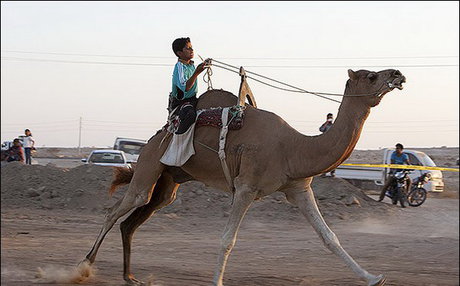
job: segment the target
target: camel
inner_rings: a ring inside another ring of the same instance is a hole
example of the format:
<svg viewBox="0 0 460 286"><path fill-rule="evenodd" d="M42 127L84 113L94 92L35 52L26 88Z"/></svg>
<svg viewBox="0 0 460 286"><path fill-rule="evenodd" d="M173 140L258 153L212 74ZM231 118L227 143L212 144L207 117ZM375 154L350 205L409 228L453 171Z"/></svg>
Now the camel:
<svg viewBox="0 0 460 286"><path fill-rule="evenodd" d="M385 94L396 88L401 89L406 78L397 70L390 69L377 72L362 70L356 71L348 70L349 77L335 123L326 133L315 136L307 136L300 133L290 126L281 118L273 113L247 105L245 111L245 124L240 130L228 132L226 149L227 162L234 184L234 190L231 190L226 180L218 155L206 146L218 150L219 129L211 127L197 127L195 131L195 145L196 153L181 168L162 165L159 161L167 146L170 138L165 130L158 131L143 148L134 171L120 170L113 183L112 190L124 183L129 183L128 189L124 195L107 213L101 230L91 250L82 262L89 264L94 263L98 251L106 235L120 217L134 210L120 225L122 237L124 258L123 278L130 286L143 284L132 275L130 267L131 241L136 229L157 211L175 200L177 190L180 184L191 180L199 181L212 188L232 193L233 197L232 207L222 237L213 282L214 286L223 286L223 277L228 258L235 244L238 230L243 218L253 201L276 192L284 193L288 202L298 207L316 231L326 247L342 259L347 266L369 285L384 285L385 277L381 274L377 276L371 274L361 267L342 247L337 237L325 222L317 206L311 186L313 177L334 169L349 157L359 138L365 121L369 114L371 107L377 106ZM238 98L225 90L210 90L200 96L197 109L234 106Z"/></svg>

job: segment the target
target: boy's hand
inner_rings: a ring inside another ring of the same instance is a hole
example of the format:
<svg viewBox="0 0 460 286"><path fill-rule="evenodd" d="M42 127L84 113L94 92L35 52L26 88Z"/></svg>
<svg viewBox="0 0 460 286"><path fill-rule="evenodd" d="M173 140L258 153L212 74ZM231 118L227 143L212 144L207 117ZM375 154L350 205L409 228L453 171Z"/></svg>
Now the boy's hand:
<svg viewBox="0 0 460 286"><path fill-rule="evenodd" d="M207 68L206 63L206 61L201 63L196 67L196 71L198 74L204 71L205 68Z"/></svg>
<svg viewBox="0 0 460 286"><path fill-rule="evenodd" d="M208 59L205 59L203 63L204 63L206 67L210 66L212 62L212 59L210 58L206 58Z"/></svg>

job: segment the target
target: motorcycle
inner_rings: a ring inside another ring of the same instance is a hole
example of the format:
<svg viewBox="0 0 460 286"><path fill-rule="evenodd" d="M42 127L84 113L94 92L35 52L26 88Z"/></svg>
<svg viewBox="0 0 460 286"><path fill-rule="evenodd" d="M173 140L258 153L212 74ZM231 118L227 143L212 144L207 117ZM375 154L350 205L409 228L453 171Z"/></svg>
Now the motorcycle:
<svg viewBox="0 0 460 286"><path fill-rule="evenodd" d="M427 191L423 187L425 183L429 181L431 177L431 173L425 173L413 181L409 194L406 192L407 188L409 170L403 170L395 173L394 176L396 180L394 184L390 186L385 195L391 199L393 204L396 205L399 200L401 207L405 207L406 202L410 206L415 207L419 206L423 204L427 197Z"/></svg>

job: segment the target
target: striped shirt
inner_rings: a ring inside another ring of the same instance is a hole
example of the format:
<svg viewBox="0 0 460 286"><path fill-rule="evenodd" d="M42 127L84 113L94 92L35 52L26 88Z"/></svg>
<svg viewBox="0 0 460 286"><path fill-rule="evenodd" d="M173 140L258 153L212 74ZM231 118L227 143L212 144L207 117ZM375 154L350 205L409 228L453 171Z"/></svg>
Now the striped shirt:
<svg viewBox="0 0 460 286"><path fill-rule="evenodd" d="M185 64L178 60L174 68L172 82L172 96L175 98L180 100L193 97L197 95L198 89L198 85L196 80L194 84L188 91L185 91L188 79L192 76L195 71L195 67L193 61L189 64Z"/></svg>

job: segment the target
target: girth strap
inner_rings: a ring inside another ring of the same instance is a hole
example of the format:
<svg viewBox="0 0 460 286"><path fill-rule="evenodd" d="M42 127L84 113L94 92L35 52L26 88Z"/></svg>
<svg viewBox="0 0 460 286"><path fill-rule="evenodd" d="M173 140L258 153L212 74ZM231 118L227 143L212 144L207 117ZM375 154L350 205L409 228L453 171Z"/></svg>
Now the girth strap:
<svg viewBox="0 0 460 286"><path fill-rule="evenodd" d="M230 189L230 191L234 192L234 186L233 181L231 177L230 171L227 164L226 159L225 151L226 137L227 137L229 121L228 122L229 107L227 107L222 109L222 127L220 132L219 141L219 149L218 154L221 161L222 168L226 179Z"/></svg>

